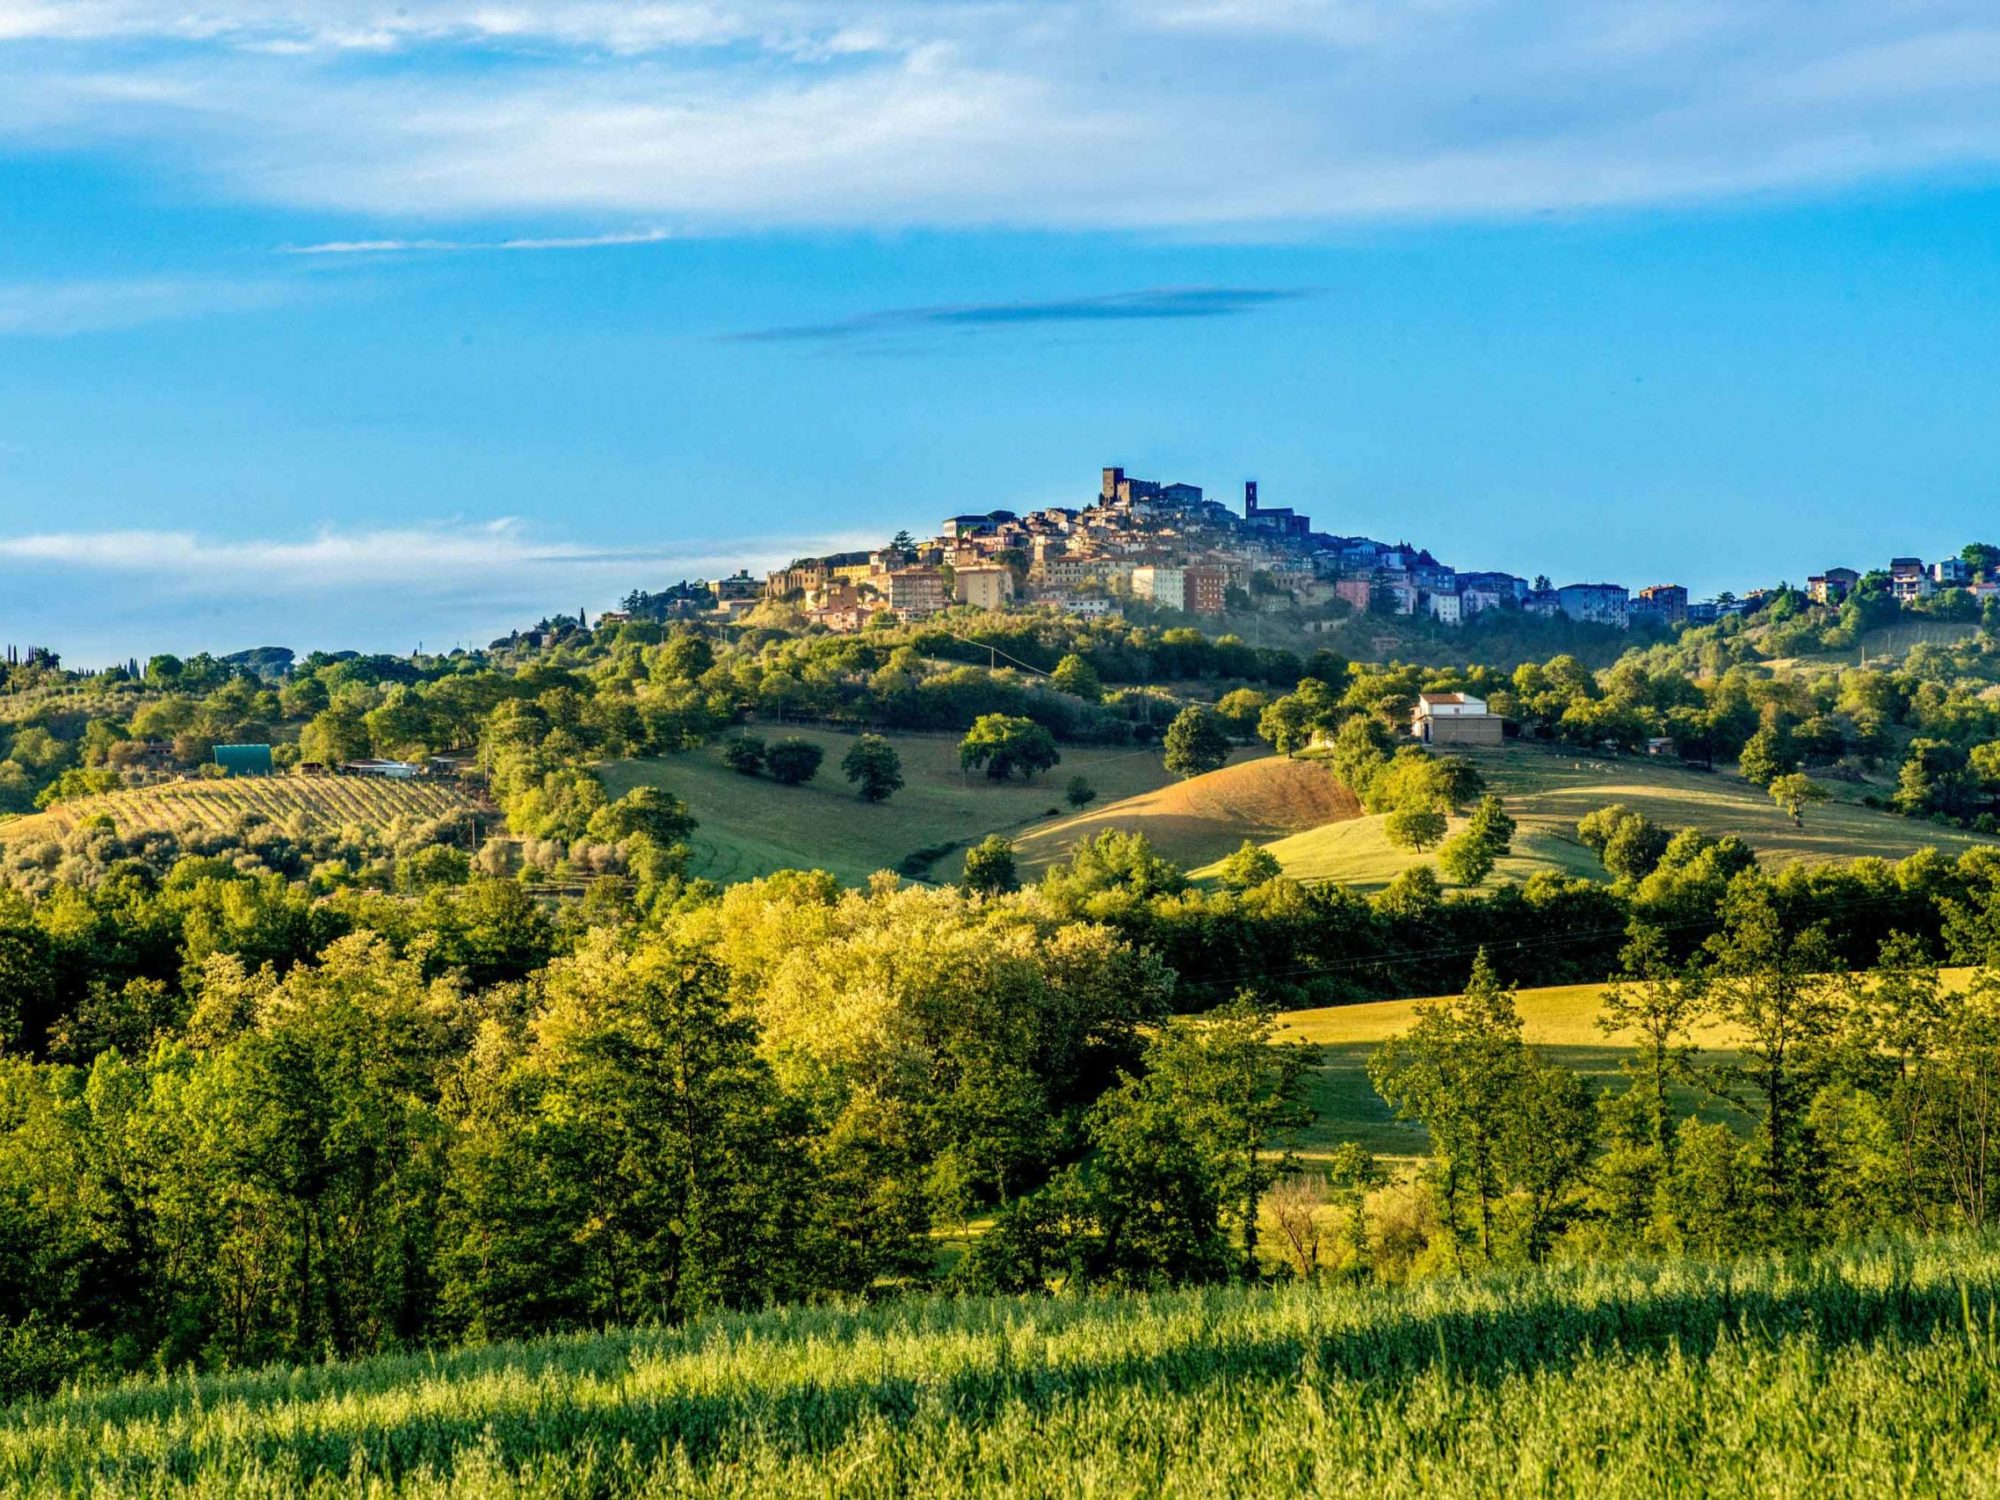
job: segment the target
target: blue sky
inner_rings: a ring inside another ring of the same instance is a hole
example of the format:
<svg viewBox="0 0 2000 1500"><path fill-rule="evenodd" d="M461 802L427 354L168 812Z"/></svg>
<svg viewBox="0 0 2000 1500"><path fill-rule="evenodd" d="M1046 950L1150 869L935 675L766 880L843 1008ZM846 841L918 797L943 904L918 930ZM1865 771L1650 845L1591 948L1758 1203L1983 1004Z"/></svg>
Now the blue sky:
<svg viewBox="0 0 2000 1500"><path fill-rule="evenodd" d="M628 588L931 526L952 510L1084 501L1106 462L1232 494L1246 476L1328 529L1422 542L1458 565L1718 589L1999 537L2000 23L1985 5L1299 0L743 0L739 3L0 0L0 640L53 644L79 665L162 649L473 644L548 610L607 607Z"/></svg>

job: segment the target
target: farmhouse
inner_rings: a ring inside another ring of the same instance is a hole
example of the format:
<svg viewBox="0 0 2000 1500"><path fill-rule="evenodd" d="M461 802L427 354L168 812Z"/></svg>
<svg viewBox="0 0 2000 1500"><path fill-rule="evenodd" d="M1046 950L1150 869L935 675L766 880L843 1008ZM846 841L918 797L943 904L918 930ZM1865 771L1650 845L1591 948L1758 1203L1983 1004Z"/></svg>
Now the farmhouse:
<svg viewBox="0 0 2000 1500"><path fill-rule="evenodd" d="M1499 746L1503 741L1504 719L1488 711L1486 700L1461 693L1426 693L1419 695L1412 720L1412 736L1425 744L1469 746Z"/></svg>

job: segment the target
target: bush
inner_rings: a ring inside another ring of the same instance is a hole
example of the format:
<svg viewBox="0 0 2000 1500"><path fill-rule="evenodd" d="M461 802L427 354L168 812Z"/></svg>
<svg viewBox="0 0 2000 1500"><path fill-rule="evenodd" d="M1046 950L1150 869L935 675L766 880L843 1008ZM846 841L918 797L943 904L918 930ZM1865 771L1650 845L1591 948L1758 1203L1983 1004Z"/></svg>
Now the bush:
<svg viewBox="0 0 2000 1500"><path fill-rule="evenodd" d="M763 769L766 757L766 744L759 736L741 735L730 739L723 747L723 756L732 769L746 776L755 776Z"/></svg>

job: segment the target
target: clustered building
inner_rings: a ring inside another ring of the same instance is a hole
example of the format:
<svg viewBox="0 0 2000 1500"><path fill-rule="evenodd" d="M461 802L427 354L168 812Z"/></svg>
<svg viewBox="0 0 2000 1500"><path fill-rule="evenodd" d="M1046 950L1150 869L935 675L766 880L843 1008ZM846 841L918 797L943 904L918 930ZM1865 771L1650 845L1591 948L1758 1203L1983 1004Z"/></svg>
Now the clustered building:
<svg viewBox="0 0 2000 1500"><path fill-rule="evenodd" d="M858 631L880 612L917 620L959 604L991 610L1022 604L1090 617L1122 611L1135 601L1203 618L1282 599L1311 610L1343 602L1351 611L1427 617L1446 626L1460 626L1489 611L1506 609L1622 629L1638 624L1707 623L1757 605L1759 594L1693 602L1682 585L1661 583L1631 593L1622 583L1580 582L1558 586L1500 571L1460 571L1412 544L1315 531L1307 514L1263 503L1255 480L1245 483L1240 514L1192 484L1135 478L1120 467L1106 467L1096 495L1081 507L1054 506L1024 514L1002 509L948 516L935 536L919 541L902 535L889 547L800 560L757 581L746 573L694 587L706 608L736 614L769 599L794 603L813 621L833 631ZM1975 587L1965 564L1956 559L1927 566L1912 558L1892 561L1889 586L1899 599L1916 599L1939 587ZM1861 574L1838 567L1808 581L1814 599L1835 603L1859 584Z"/></svg>
<svg viewBox="0 0 2000 1500"><path fill-rule="evenodd" d="M1913 603L1949 589L1964 589L1980 602L2000 596L2000 582L1984 576L1976 577L1971 563L1959 556L1928 563L1917 557L1892 557L1886 571L1888 593L1900 603ZM1809 597L1820 603L1839 603L1859 587L1863 575L1842 566L1808 578Z"/></svg>
<svg viewBox="0 0 2000 1500"><path fill-rule="evenodd" d="M1207 618L1252 605L1253 597L1284 598L1310 609L1343 600L1354 611L1380 610L1458 625L1489 609L1516 608L1624 627L1635 608L1623 586L1596 583L1537 589L1518 576L1495 572L1458 572L1419 547L1316 532L1304 512L1263 504L1255 480L1245 484L1240 515L1193 484L1138 479L1119 467L1106 467L1093 500L1080 507L1055 506L1024 514L1003 510L949 516L934 537L906 545L800 561L766 576L758 596L797 603L811 620L835 631L859 630L874 613L892 609L900 618L921 618L959 603L992 610L1020 603L1088 616L1120 612L1133 601ZM716 586L718 608L749 607L743 591Z"/></svg>

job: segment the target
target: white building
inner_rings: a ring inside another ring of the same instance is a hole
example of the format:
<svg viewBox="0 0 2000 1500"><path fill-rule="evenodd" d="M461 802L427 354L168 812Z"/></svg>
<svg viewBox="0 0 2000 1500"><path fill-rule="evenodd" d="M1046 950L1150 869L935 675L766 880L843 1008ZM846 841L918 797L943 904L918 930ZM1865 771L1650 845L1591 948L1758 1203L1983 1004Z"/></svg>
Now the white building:
<svg viewBox="0 0 2000 1500"><path fill-rule="evenodd" d="M1461 597L1455 593L1434 593L1427 596L1429 613L1438 623L1456 626L1462 623L1463 615Z"/></svg>
<svg viewBox="0 0 2000 1500"><path fill-rule="evenodd" d="M1425 744L1499 746L1504 737L1504 719L1489 712L1486 700L1462 693L1428 693L1419 695L1412 719L1412 736Z"/></svg>
<svg viewBox="0 0 2000 1500"><path fill-rule="evenodd" d="M1131 575L1131 590L1134 596L1159 606L1182 609L1186 606L1186 577L1184 568L1161 565L1144 565L1133 568Z"/></svg>

